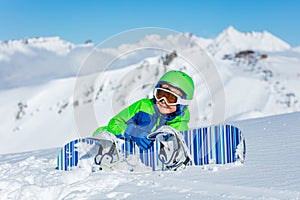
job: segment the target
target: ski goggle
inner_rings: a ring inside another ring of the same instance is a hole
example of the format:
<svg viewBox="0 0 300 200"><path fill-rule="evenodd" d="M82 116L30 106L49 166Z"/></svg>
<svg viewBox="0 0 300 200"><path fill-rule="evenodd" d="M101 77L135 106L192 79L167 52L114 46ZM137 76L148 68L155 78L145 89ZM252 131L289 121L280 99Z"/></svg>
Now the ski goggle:
<svg viewBox="0 0 300 200"><path fill-rule="evenodd" d="M183 99L177 94L167 89L163 88L155 88L154 93L155 99L158 101L164 100L165 101L167 105L178 105L176 104L184 105L188 105L190 102L190 100Z"/></svg>

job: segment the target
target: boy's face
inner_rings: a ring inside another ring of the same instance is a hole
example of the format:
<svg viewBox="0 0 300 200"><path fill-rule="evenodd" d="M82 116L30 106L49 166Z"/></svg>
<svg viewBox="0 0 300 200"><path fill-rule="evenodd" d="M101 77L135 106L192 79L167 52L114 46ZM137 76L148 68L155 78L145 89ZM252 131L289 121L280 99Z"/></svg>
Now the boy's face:
<svg viewBox="0 0 300 200"><path fill-rule="evenodd" d="M176 111L176 105L167 105L165 101L163 100L159 101L158 100L157 105L158 109L161 114L170 114ZM175 93L181 97L183 96L182 92L179 90L173 87L166 84L164 84L160 87L166 89L167 89Z"/></svg>

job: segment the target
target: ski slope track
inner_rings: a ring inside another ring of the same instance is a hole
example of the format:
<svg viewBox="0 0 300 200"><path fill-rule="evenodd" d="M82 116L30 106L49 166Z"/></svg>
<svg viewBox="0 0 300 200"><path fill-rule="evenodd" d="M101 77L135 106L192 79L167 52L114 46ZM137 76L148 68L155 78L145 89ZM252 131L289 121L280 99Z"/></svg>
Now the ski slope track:
<svg viewBox="0 0 300 200"><path fill-rule="evenodd" d="M102 172L93 172L84 168L68 172L55 170L58 148L47 149L30 152L0 155L0 193L1 199L141 199L190 199L300 199L300 162L299 158L300 130L300 112L288 114L231 122L243 130L247 143L247 149L246 160L244 164L236 164L221 166L189 167L182 171L176 172L126 172L122 171Z"/></svg>

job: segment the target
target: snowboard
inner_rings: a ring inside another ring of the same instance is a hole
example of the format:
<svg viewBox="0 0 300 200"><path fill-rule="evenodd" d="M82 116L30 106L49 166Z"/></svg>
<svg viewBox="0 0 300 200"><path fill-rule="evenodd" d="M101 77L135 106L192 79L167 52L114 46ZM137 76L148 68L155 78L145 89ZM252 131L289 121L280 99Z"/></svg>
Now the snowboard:
<svg viewBox="0 0 300 200"><path fill-rule="evenodd" d="M215 164L218 165L225 165L225 164L238 162L243 163L245 159L246 151L246 144L245 139L240 129L232 125L224 124L226 125L216 125L207 127L203 127L180 132L183 137L191 158L192 158L188 165L202 166ZM57 169L68 171L85 165L96 166L96 157L99 153L100 145L103 141L97 138L79 138L68 143L59 150L57 161ZM139 161L150 168L154 171L161 170L167 170L159 157L160 142L156 140L151 148L146 151L141 150L130 140L118 139L117 145L119 149L118 160L109 159L110 163L113 166L119 162L124 162L132 156L138 157ZM112 150L109 148L108 152Z"/></svg>

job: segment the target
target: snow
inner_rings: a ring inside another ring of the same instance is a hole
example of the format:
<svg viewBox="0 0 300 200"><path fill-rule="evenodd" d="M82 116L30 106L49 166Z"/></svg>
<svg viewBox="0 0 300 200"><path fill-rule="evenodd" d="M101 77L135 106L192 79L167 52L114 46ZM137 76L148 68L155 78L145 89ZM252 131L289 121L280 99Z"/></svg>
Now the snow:
<svg viewBox="0 0 300 200"><path fill-rule="evenodd" d="M299 199L300 195L299 149L300 93L300 54L299 47L292 47L267 31L261 32L242 33L230 26L214 39L201 38L190 33L163 36L152 34L135 43L106 48L97 48L92 44L75 45L57 37L43 38L30 38L0 42L0 114L1 118L0 135L0 199L141 199L171 199ZM222 166L191 167L179 172L131 172L120 171L91 173L89 169L64 172L55 170L56 158L59 148L72 139L90 136L98 126L107 124L108 120L123 108L138 99L152 96L153 87L162 74L168 69L179 69L193 76L196 86L195 97L190 106L191 114L190 127L210 125L218 120L238 126L246 136L247 150L245 165L237 164ZM103 73L98 72L102 64L108 62L119 55ZM254 50L255 54L235 57L237 53L245 50ZM196 69L185 57L200 61ZM171 59L172 53L163 49L175 49L178 55ZM267 54L267 59L259 59L262 54ZM147 46L156 48L142 49ZM226 54L228 59L223 59Z"/></svg>
<svg viewBox="0 0 300 200"><path fill-rule="evenodd" d="M285 42L274 36L270 33L266 31L262 32L263 33L258 32L242 33L238 31L231 26L226 29L207 47L214 55L219 56L223 56L223 52L217 47L222 46L222 50L226 50L227 52L235 50L245 50L249 49L256 50L272 52L281 51L287 50L291 48L291 46Z"/></svg>
<svg viewBox="0 0 300 200"><path fill-rule="evenodd" d="M189 167L179 172L129 172L123 171L101 172L92 172L84 168L69 172L55 170L56 164L57 148L13 154L0 155L0 190L1 198L6 199L109 199L157 199L300 199L300 173L299 149L300 137L299 133L300 112L289 114L232 122L242 130L246 138L247 144L246 160L244 164L235 164L223 166Z"/></svg>

